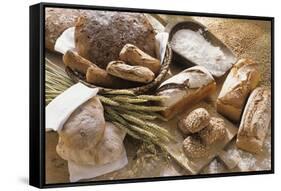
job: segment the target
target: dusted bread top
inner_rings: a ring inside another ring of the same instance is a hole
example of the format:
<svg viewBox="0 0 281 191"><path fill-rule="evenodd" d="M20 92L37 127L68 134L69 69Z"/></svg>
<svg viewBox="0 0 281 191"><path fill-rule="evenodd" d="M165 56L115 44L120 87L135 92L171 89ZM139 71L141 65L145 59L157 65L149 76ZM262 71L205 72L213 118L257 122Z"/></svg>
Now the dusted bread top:
<svg viewBox="0 0 281 191"><path fill-rule="evenodd" d="M194 91L215 82L214 78L212 76L204 67L200 66L196 66L187 69L172 77L165 81L159 86L158 90L158 94L161 95L170 97L167 100L161 104L168 107L175 104L176 103L185 97L186 97L190 94L194 93Z"/></svg>
<svg viewBox="0 0 281 191"><path fill-rule="evenodd" d="M188 108L191 105L198 102L214 93L216 89L216 82L212 76L204 67L200 66L196 66L187 69L174 76L167 80L162 83L157 90L157 95L163 96L167 97L161 101L160 105L167 108L162 113L163 116L169 119L176 115L176 114L181 112Z"/></svg>
<svg viewBox="0 0 281 191"><path fill-rule="evenodd" d="M144 14L136 13L119 12L97 11L90 11L87 15L79 17L75 30L75 45L80 56L81 56L91 61L100 67L105 69L108 63L113 60L118 60L120 52L124 45L128 43L135 45L148 54L153 57L156 57L156 46L155 33L153 28Z"/></svg>
<svg viewBox="0 0 281 191"><path fill-rule="evenodd" d="M108 164L120 158L125 149L123 145L123 140L125 135L124 131L121 130L109 122L105 122L103 111L104 113L103 107L101 103L97 97L94 97L88 101L75 110L64 125L61 131L59 131L59 140L58 144L56 148L57 153L64 159L75 163L79 165L101 165Z"/></svg>
<svg viewBox="0 0 281 191"><path fill-rule="evenodd" d="M168 86L170 84L175 84L179 85L178 88L181 85L185 85L187 89L188 88L199 88L203 86L207 85L212 82L214 82L214 78L212 76L204 67L200 66L195 66L184 70L176 75L163 82L159 87L160 89L164 88L165 90L164 86Z"/></svg>
<svg viewBox="0 0 281 191"><path fill-rule="evenodd" d="M96 146L102 139L104 135L105 127L105 120L103 114L103 107L101 103L97 97L94 97L82 105L73 112L64 125L62 129L58 131L59 135L59 141L57 147L57 152L63 159L72 161L79 164L89 164L93 162L95 154L94 151Z"/></svg>
<svg viewBox="0 0 281 191"><path fill-rule="evenodd" d="M233 67L227 77L223 85L218 97L217 102L217 111L230 119L237 122L240 118L243 108L248 97L251 92L257 85L259 81L260 77L258 66L253 60L247 59L240 59Z"/></svg>

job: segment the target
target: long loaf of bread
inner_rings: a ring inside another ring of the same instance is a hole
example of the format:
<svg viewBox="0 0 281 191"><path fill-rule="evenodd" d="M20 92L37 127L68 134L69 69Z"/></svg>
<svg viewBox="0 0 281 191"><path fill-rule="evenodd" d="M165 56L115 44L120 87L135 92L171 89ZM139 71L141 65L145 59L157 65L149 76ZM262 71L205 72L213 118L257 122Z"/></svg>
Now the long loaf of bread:
<svg viewBox="0 0 281 191"><path fill-rule="evenodd" d="M267 133L271 118L271 93L269 89L259 87L254 90L251 94L245 107L238 132L237 139L236 143L238 147L244 150L254 153L259 153L262 149L263 144Z"/></svg>
<svg viewBox="0 0 281 191"><path fill-rule="evenodd" d="M236 122L239 121L243 108L248 97L251 92L257 85L260 77L257 64L251 60L247 59L240 59L233 67L227 77L219 94L217 101L217 111L223 115Z"/></svg>
<svg viewBox="0 0 281 191"><path fill-rule="evenodd" d="M113 76L115 76L125 80L127 80L135 82L145 83L149 83L153 80L155 76L153 72L148 68L141 66L135 66L127 65L125 62L121 61L111 61L108 65L106 69L107 72Z"/></svg>
<svg viewBox="0 0 281 191"><path fill-rule="evenodd" d="M143 66L148 68L157 75L159 73L161 66L160 62L158 59L154 58L148 54L144 52L137 47L131 44L126 44L122 49L119 55L120 60L121 60L130 64L131 65Z"/></svg>
<svg viewBox="0 0 281 191"><path fill-rule="evenodd" d="M63 56L63 61L65 65L69 67L73 70L75 70L83 74L87 74L86 73L89 67L93 66L97 67L97 66L88 60L82 57L75 52L70 50L68 50Z"/></svg>

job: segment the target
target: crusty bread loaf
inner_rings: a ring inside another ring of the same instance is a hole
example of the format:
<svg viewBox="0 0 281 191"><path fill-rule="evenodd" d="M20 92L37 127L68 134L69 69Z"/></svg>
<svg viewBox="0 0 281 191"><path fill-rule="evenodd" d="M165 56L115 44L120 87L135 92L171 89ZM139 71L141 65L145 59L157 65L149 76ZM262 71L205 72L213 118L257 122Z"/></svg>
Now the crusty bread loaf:
<svg viewBox="0 0 281 191"><path fill-rule="evenodd" d="M167 96L167 98L160 102L160 106L168 107L161 114L168 119L183 111L192 104L196 103L214 93L216 89L216 82L212 76L204 67L200 66L196 66L187 69L165 81L160 85L157 91L157 95Z"/></svg>
<svg viewBox="0 0 281 191"><path fill-rule="evenodd" d="M86 81L97 86L109 88L113 88L117 86L119 84L115 84L117 83L116 78L108 74L105 70L98 67L97 67L91 66L93 67L89 67L86 74Z"/></svg>
<svg viewBox="0 0 281 191"><path fill-rule="evenodd" d="M112 75L118 77L122 79L136 82L147 83L151 82L155 77L154 73L149 69L145 67L141 66L135 66L127 65L125 62L121 61L113 61L109 63L106 69L107 72Z"/></svg>
<svg viewBox="0 0 281 191"><path fill-rule="evenodd" d="M59 131L59 141L56 148L57 153L64 159L73 162L77 164L86 165L101 165L110 163L118 159L124 151L123 141L124 135L124 131L118 128L111 123L105 122L103 111L103 107L101 103L97 97L94 97L74 111L64 125L61 131Z"/></svg>
<svg viewBox="0 0 281 191"><path fill-rule="evenodd" d="M78 164L91 164L96 163L94 149L102 139L104 134L105 128L105 121L103 113L103 107L101 103L97 97L94 97L82 105L77 109L73 112L66 122L63 127L59 132L59 140L58 144L56 148L57 152L62 158L66 160L70 160Z"/></svg>
<svg viewBox="0 0 281 191"><path fill-rule="evenodd" d="M269 89L259 87L254 90L251 94L248 100L243 113L240 125L238 132L237 139L236 143L238 147L244 150L254 153L259 153L262 149L265 137L267 133L271 118L271 93Z"/></svg>
<svg viewBox="0 0 281 191"><path fill-rule="evenodd" d="M240 59L233 67L227 77L224 83L220 93L217 100L217 111L228 118L236 122L239 121L242 111L248 96L251 92L257 85L259 81L260 76L258 66L254 61L247 59Z"/></svg>
<svg viewBox="0 0 281 191"><path fill-rule="evenodd" d="M146 53L153 57L156 57L156 46L155 33L153 28L144 14L136 13L121 12L107 11L91 11L85 16L79 17L78 21L75 28L75 45L78 53L83 57L98 65L101 68L105 69L110 61L118 60L120 52L124 45L128 43L136 45L138 47Z"/></svg>
<svg viewBox="0 0 281 191"><path fill-rule="evenodd" d="M92 66L88 68L86 75L86 81L90 83L100 87L111 88L125 88L134 87L140 84L138 84L124 80L120 78L118 78L109 74L107 71L96 66Z"/></svg>
<svg viewBox="0 0 281 191"><path fill-rule="evenodd" d="M57 39L67 28L75 26L76 20L77 18L85 13L85 11L77 9L56 8L51 8L47 7L45 13L45 44L46 48L52 51L54 51L54 49L55 43Z"/></svg>
<svg viewBox="0 0 281 191"><path fill-rule="evenodd" d="M149 68L156 76L159 72L161 67L160 60L156 59L157 58L152 57L134 45L130 44L126 44L122 49L119 55L120 60L130 64L130 65L134 65L143 66Z"/></svg>
<svg viewBox="0 0 281 191"><path fill-rule="evenodd" d="M63 61L65 65L69 67L73 70L75 70L85 75L89 67L94 66L96 66L93 63L77 54L77 53L71 50L69 50L64 54L63 59Z"/></svg>

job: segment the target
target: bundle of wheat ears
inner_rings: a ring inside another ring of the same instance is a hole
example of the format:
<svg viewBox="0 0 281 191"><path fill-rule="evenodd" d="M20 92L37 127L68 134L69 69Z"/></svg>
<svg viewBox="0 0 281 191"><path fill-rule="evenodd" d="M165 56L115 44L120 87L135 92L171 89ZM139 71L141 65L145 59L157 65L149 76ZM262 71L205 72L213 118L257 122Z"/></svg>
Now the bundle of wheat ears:
<svg viewBox="0 0 281 191"><path fill-rule="evenodd" d="M156 113L166 108L162 107L153 105L154 102L160 101L166 97L161 96L147 95L135 95L132 91L126 90L113 90L106 93L102 95L98 94L98 96L104 107L104 112L106 120L111 122L120 128L124 130L131 136L142 141L155 144L161 147L162 142L172 141L175 140L168 130L152 122L154 120L165 120L161 115ZM51 62L50 60L46 58L46 87L45 94L46 104L50 103L55 97L64 92L68 88L75 84L67 75L64 70L64 69Z"/></svg>

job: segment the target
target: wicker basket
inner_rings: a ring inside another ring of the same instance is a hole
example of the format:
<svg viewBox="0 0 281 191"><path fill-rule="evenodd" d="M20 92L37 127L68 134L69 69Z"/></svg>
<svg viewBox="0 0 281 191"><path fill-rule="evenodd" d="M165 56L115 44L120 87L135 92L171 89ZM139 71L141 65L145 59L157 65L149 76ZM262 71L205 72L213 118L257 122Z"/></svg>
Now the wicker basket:
<svg viewBox="0 0 281 191"><path fill-rule="evenodd" d="M169 66L171 62L172 58L172 51L171 47L168 42L167 46L163 63L162 64L160 71L158 75L151 83L139 87L129 88L125 90L130 90L134 92L136 94L143 94L154 89L156 89L163 80L169 69ZM89 87L94 88L99 88L99 93L104 94L109 91L116 90L118 89L113 89L96 86L85 81L85 77L82 76L78 74L72 70L68 67L66 67L66 72L71 79L75 82L80 82Z"/></svg>

